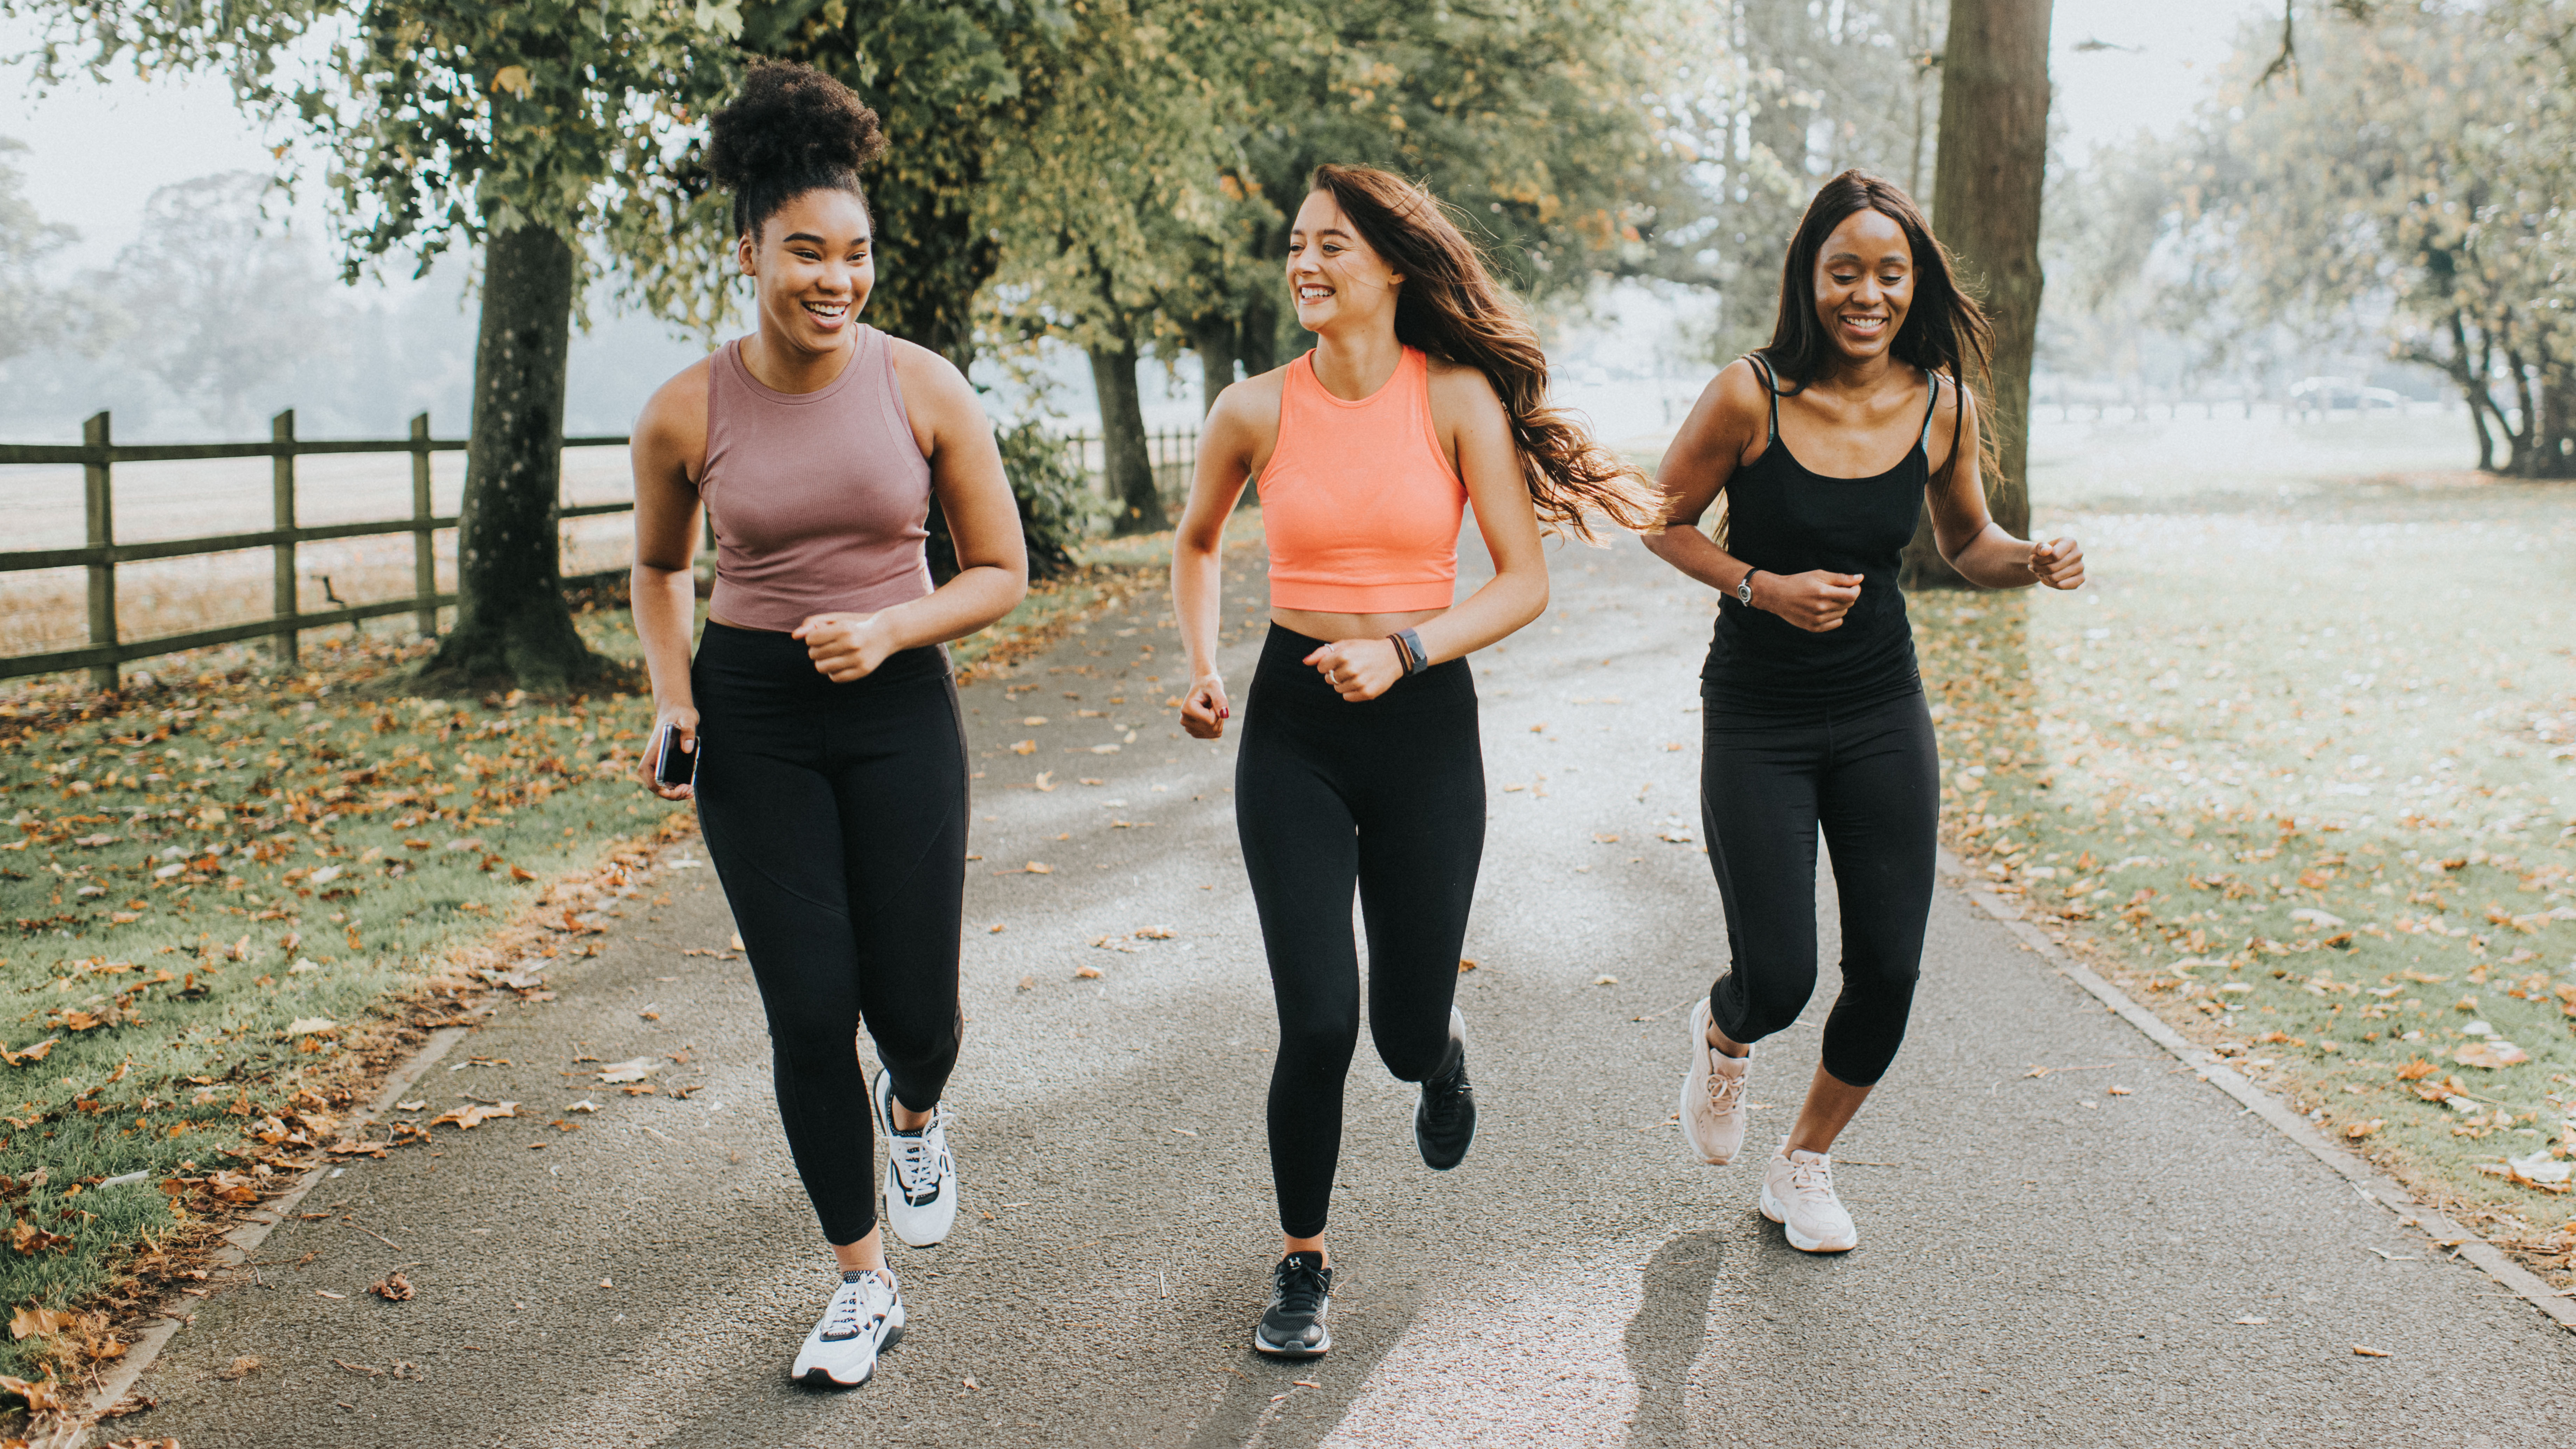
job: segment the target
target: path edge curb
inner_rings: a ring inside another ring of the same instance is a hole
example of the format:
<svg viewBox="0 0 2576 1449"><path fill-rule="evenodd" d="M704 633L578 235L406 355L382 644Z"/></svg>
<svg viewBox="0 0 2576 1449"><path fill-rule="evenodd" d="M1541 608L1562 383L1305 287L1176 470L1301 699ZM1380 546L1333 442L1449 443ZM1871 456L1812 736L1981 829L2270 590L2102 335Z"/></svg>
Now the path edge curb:
<svg viewBox="0 0 2576 1449"><path fill-rule="evenodd" d="M207 1265L215 1270L242 1266L336 1164L326 1160L306 1170L291 1187L245 1215L245 1220L223 1235L224 1245L211 1255ZM170 1305L165 1303L160 1321L136 1339L113 1372L105 1376L88 1401L87 1414L93 1423L131 1391L191 1317L170 1316ZM351 1131L378 1118L474 1028L470 1026L450 1026L436 1029L419 1049L387 1078L378 1094L350 1124Z"/></svg>
<svg viewBox="0 0 2576 1449"><path fill-rule="evenodd" d="M2482 1237L2418 1201L2394 1179L2333 1142L2275 1096L2229 1066L2218 1053L2190 1041L2119 988L2073 958L2063 948L2023 917L2021 906L1986 888L1960 859L1945 847L1938 851L1939 869L1978 910L2002 925L2064 977L2083 988L2146 1037L2344 1178L2363 1198L2389 1211L2402 1225L2416 1228L2434 1247L2450 1249L2563 1328L2576 1333L2576 1298L2565 1297Z"/></svg>

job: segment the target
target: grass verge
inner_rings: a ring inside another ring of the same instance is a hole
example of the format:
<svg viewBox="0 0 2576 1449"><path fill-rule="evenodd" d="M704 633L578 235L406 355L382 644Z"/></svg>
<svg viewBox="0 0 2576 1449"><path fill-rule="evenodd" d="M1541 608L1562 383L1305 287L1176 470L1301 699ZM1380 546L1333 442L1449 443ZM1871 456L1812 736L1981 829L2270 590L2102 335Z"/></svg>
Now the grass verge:
<svg viewBox="0 0 2576 1449"><path fill-rule="evenodd" d="M2563 643L2575 611L2576 498L2563 490L2421 474L2108 497L2081 491L2046 524L2084 537L2097 585L2075 596L1922 594L1913 611L1943 747L1946 841L2137 1000L2290 1100L2328 1131L2564 1287L2575 1281L2576 1016L2576 654ZM2509 609L2480 608L2500 573L2515 579Z"/></svg>

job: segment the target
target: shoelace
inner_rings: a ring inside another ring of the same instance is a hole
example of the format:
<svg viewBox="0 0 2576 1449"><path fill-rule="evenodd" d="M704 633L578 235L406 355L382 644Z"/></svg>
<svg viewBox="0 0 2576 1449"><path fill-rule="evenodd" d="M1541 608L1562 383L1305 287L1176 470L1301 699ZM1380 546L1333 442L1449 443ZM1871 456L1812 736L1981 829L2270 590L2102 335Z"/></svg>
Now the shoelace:
<svg viewBox="0 0 2576 1449"><path fill-rule="evenodd" d="M861 1331L867 1320L882 1314L872 1303L869 1288L883 1281L871 1272L858 1280L845 1282L835 1293L826 1310L823 1331L824 1338L837 1340L852 1337Z"/></svg>
<svg viewBox="0 0 2576 1449"><path fill-rule="evenodd" d="M1741 1097L1749 1077L1748 1073L1725 1074L1715 1070L1714 1063L1706 1081L1711 1110L1721 1113L1730 1111ZM1714 1047L1707 1047L1713 1059L1721 1056Z"/></svg>
<svg viewBox="0 0 2576 1449"><path fill-rule="evenodd" d="M1316 1310L1328 1291L1321 1271L1301 1263L1283 1260L1277 1273L1279 1308L1290 1313L1310 1314Z"/></svg>
<svg viewBox="0 0 2576 1449"><path fill-rule="evenodd" d="M1803 1197L1820 1198L1832 1198L1834 1190L1829 1157L1818 1157L1807 1161L1792 1160L1791 1187L1793 1192Z"/></svg>
<svg viewBox="0 0 2576 1449"><path fill-rule="evenodd" d="M923 1187L934 1185L939 1159L945 1153L944 1128L948 1120L948 1112L944 1104L933 1109L932 1119L918 1134L891 1133L889 1145L908 1199ZM923 1182L924 1177L932 1178L933 1182Z"/></svg>
<svg viewBox="0 0 2576 1449"><path fill-rule="evenodd" d="M1443 1127L1453 1125L1463 1114L1466 1095L1472 1089L1463 1064L1452 1075L1433 1084L1428 1103L1428 1113L1434 1124Z"/></svg>

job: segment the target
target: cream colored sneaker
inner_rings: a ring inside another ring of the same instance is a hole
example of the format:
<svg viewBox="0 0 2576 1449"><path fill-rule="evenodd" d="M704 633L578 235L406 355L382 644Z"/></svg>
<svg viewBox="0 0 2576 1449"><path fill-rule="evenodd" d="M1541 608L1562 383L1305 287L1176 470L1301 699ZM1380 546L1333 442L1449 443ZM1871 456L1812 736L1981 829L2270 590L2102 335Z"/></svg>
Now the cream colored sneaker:
<svg viewBox="0 0 2576 1449"><path fill-rule="evenodd" d="M1807 1253L1835 1253L1849 1251L1857 1245L1856 1229L1850 1214L1841 1204L1833 1186L1830 1155L1789 1149L1785 1135L1776 1156L1766 1165L1758 1207L1768 1219L1783 1226L1790 1246Z"/></svg>
<svg viewBox="0 0 2576 1449"><path fill-rule="evenodd" d="M1741 1150L1747 1119L1744 1099L1750 1058L1731 1058L1707 1043L1713 1017L1705 997L1696 1006L1691 1019L1692 1058L1681 1088L1679 1116L1687 1146L1700 1159L1713 1165L1725 1165Z"/></svg>

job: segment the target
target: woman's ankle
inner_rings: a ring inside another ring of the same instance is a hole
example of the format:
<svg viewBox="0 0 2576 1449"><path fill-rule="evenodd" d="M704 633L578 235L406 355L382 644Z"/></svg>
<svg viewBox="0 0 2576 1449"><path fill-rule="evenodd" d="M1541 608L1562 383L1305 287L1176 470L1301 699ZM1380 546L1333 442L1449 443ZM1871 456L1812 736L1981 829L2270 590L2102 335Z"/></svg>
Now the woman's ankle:
<svg viewBox="0 0 2576 1449"><path fill-rule="evenodd" d="M875 1227L860 1239L848 1245L835 1244L831 1246L837 1269L842 1272L865 1271L883 1272L887 1267L881 1227Z"/></svg>

